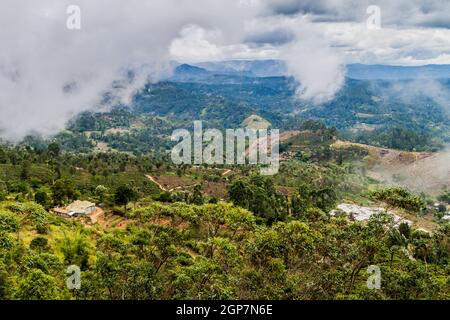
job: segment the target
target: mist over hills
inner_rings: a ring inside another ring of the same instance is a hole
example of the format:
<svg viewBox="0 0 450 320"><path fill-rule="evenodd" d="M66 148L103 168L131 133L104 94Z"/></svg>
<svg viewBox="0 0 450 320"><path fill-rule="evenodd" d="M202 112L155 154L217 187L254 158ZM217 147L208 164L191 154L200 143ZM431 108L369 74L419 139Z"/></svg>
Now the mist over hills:
<svg viewBox="0 0 450 320"><path fill-rule="evenodd" d="M282 60L231 60L227 61L207 62L187 64L179 64L176 68L173 80L177 81L198 80L202 79L200 76L222 75L248 77L277 77L286 76L288 72L286 65ZM346 76L351 79L362 80L405 80L428 79L450 79L450 65L401 66L385 65L349 64L346 67Z"/></svg>
<svg viewBox="0 0 450 320"><path fill-rule="evenodd" d="M128 105L119 104L108 110L89 111L75 116L67 125L67 129L76 135L72 136L66 132L56 135L65 149L89 151L98 142L107 143L116 150L143 153L170 146L169 135L176 128L189 128L194 120L203 120L205 126L220 129L241 127L247 117L258 116L269 122L272 128L283 130L297 130L305 120L319 121L330 127L336 127L344 138L357 142L389 147L421 150L426 151L439 150L450 143L450 107L449 103L450 83L449 66L400 67L372 65L349 65L345 83L332 100L318 104L298 98L296 91L298 84L294 78L287 76L284 64L278 60L234 60L222 62L208 62L189 64L173 63L174 71L172 75L156 83L149 82L135 94ZM109 134L113 132L123 132L127 134Z"/></svg>
<svg viewBox="0 0 450 320"><path fill-rule="evenodd" d="M437 78L421 79L399 79L419 72L420 68L402 68L399 76L398 68L387 66L349 66L350 72L342 88L331 101L319 104L299 99L296 94L297 84L293 78L280 75L282 64L275 60L262 61L234 61L193 64L178 64L171 77L156 83L148 83L134 97L130 104L108 113L91 112L75 118L69 125L70 131L78 133L99 132L99 139L119 150L132 152L139 151L145 153L159 146L167 146L167 139L174 128L191 128L193 120L202 120L205 127L221 129L230 128L240 128L247 118L256 115L269 122L272 128L283 130L297 130L305 120L319 121L330 127L336 127L346 139L358 142L401 149L429 151L438 150L450 142L450 136L448 94L450 90L450 80L440 78L446 75L447 66L427 66L430 75ZM350 77L359 77L372 68L379 69L376 79L354 79ZM128 129L127 134L104 134L105 130Z"/></svg>
<svg viewBox="0 0 450 320"><path fill-rule="evenodd" d="M351 64L347 66L347 75L349 78L365 80L372 80L376 79L385 80L432 79L450 79L450 65L435 65L413 66L400 66L378 65Z"/></svg>
<svg viewBox="0 0 450 320"><path fill-rule="evenodd" d="M229 60L231 61L207 62L199 63L194 65L205 69L212 72L223 74L238 74L253 77L260 77L283 76L287 74L287 68L284 62L279 60Z"/></svg>

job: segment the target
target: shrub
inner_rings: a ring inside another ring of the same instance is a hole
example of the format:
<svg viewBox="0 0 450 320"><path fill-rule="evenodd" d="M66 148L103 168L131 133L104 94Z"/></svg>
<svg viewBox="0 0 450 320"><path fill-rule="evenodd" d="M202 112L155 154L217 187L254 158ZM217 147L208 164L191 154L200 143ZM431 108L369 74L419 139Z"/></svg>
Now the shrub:
<svg viewBox="0 0 450 320"><path fill-rule="evenodd" d="M403 188L399 187L389 187L391 188L382 189L374 191L370 193L370 197L375 200L383 201L395 207L402 208L414 212L418 212L426 206L425 202L419 197L412 194L407 190Z"/></svg>

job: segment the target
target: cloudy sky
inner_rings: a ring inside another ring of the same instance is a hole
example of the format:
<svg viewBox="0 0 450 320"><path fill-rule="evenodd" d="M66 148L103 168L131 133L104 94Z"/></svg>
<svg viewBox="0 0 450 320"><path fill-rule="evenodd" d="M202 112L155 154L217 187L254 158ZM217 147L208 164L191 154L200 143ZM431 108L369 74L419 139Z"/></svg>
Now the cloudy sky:
<svg viewBox="0 0 450 320"><path fill-rule="evenodd" d="M403 65L450 64L450 2L438 0L270 0L241 0L242 8L257 8L258 14L247 21L242 31L242 42L225 45L220 42L221 30L210 30L197 26L187 26L171 46L171 54L179 60L191 61L238 58L282 58L286 49L290 44L300 42L306 38L315 38L329 46L338 54L342 54L346 63L388 64ZM367 8L374 5L380 9L380 28L376 29L366 26L373 12Z"/></svg>
<svg viewBox="0 0 450 320"><path fill-rule="evenodd" d="M81 111L101 108L98 104L105 92L113 92L116 101L126 102L148 81L157 81L169 73L169 61L174 60L182 62L234 59L256 59L277 58L287 61L290 73L299 83L298 98L319 102L331 99L341 86L345 77L344 66L348 63L411 65L434 64L450 64L450 1L425 0L195 0L3 0L0 15L0 137L16 140L33 131L45 134L52 134L63 128L67 120ZM67 29L68 20L73 23L73 11L66 10L73 5L80 9L80 29ZM380 9L380 27L373 29L373 11L367 11L372 4ZM131 80L126 74L131 68L135 75Z"/></svg>

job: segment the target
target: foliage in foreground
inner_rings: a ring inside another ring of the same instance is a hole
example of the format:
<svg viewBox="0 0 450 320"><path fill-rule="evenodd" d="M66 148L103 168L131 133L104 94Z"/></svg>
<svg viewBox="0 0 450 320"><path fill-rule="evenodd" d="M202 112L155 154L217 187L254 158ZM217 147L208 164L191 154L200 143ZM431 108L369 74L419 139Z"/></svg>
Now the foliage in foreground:
<svg viewBox="0 0 450 320"><path fill-rule="evenodd" d="M345 299L450 299L449 273L450 225L444 225L432 235L412 230L405 226L395 229L390 216L381 214L372 217L368 224L352 223L344 218L331 218L325 215L309 215L301 220L288 220L267 226L258 225L252 212L221 202L217 204L197 205L175 203L168 205L153 203L146 207L128 213L129 223L126 229L103 230L98 227L85 227L74 221L68 221L48 215L41 217L39 207L15 203L3 204L0 215L0 299ZM81 289L70 291L66 288L66 267L74 264L81 267ZM369 290L366 285L368 265L380 266L382 281L380 290ZM46 233L36 235L37 226L43 223L49 225Z"/></svg>

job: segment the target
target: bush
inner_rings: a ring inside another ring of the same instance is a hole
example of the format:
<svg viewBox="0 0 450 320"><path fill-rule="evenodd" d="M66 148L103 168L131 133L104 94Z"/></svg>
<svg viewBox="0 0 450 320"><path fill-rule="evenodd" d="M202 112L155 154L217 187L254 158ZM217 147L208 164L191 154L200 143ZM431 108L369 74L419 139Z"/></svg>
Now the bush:
<svg viewBox="0 0 450 320"><path fill-rule="evenodd" d="M47 234L49 230L49 228L48 224L44 223L38 223L36 226L36 230L38 234Z"/></svg>
<svg viewBox="0 0 450 320"><path fill-rule="evenodd" d="M46 251L48 248L48 240L40 235L32 240L30 244L30 248L33 250L40 251L38 252Z"/></svg>
<svg viewBox="0 0 450 320"><path fill-rule="evenodd" d="M383 201L395 207L402 208L414 212L418 212L426 206L425 202L419 197L412 194L407 190L403 188L399 187L392 187L390 188L382 189L374 191L370 193L370 197L375 200Z"/></svg>
<svg viewBox="0 0 450 320"><path fill-rule="evenodd" d="M10 212L0 212L0 232L16 232L19 228L19 221L16 215Z"/></svg>

